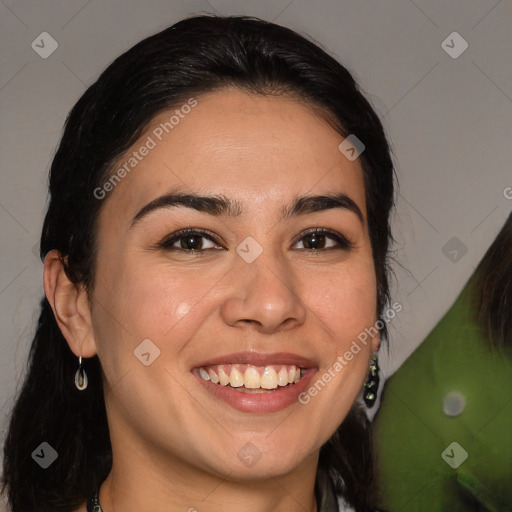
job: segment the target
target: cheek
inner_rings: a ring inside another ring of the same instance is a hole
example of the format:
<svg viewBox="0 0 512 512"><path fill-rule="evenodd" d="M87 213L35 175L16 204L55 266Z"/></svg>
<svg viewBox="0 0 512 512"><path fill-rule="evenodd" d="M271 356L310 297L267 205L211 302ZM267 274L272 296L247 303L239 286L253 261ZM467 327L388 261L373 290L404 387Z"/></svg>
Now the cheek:
<svg viewBox="0 0 512 512"><path fill-rule="evenodd" d="M200 274L191 272L181 272L175 268L171 269L164 265L157 269L152 270L139 269L139 276L124 283L123 287L128 294L132 294L137 297L136 304L132 304L122 313L134 319L134 329L140 330L146 330L159 339L165 339L173 332L183 330L181 324L189 318L196 318L208 302L209 291L212 287L212 282ZM171 337L176 339L175 334Z"/></svg>
<svg viewBox="0 0 512 512"><path fill-rule="evenodd" d="M136 364L133 352L143 340L149 339L162 351L170 356L180 350L194 334L193 322L197 323L207 303L206 297L211 286L211 282L189 272L185 275L175 269L171 270L164 265L136 265L129 261L117 262L116 266L112 265L98 273L98 285L95 290L98 306L93 316L98 353L106 372L108 368L117 373L124 371L125 366Z"/></svg>
<svg viewBox="0 0 512 512"><path fill-rule="evenodd" d="M307 303L330 333L338 351L348 344L367 328L375 324L377 301L376 281L372 263L344 268L335 274L330 274L305 285L307 292Z"/></svg>
<svg viewBox="0 0 512 512"><path fill-rule="evenodd" d="M361 260L356 265L349 265L335 274L331 274L317 281L317 286L309 285L308 304L315 314L320 327L328 333L324 352L326 356L323 360L319 373L299 401L308 408L308 421L312 424L317 425L321 432L320 439L326 440L345 418L361 390L367 374L372 347L370 342L362 342L357 337L367 329L375 325L376 319L376 280L371 259Z"/></svg>

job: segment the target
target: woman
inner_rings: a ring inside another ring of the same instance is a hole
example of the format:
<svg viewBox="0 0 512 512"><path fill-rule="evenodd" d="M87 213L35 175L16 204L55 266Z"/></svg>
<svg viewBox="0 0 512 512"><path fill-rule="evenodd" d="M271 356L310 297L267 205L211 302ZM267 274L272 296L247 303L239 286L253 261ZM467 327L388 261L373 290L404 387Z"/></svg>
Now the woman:
<svg viewBox="0 0 512 512"><path fill-rule="evenodd" d="M45 294L25 383L15 405L5 446L4 481L13 511L55 511L208 510L285 511L374 510L377 502L370 429L360 397L372 406L378 381L374 356L387 333L383 316L389 297L387 274L390 211L393 205L393 168L382 124L346 69L314 44L286 28L252 18L201 16L187 19L143 41L118 58L82 96L70 114L50 172L50 202L41 237Z"/></svg>

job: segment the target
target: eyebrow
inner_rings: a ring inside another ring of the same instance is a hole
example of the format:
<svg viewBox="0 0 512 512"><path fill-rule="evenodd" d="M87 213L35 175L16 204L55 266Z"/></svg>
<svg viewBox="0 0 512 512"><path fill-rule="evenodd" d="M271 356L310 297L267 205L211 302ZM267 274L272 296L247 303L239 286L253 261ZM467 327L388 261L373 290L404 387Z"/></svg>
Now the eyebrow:
<svg viewBox="0 0 512 512"><path fill-rule="evenodd" d="M178 207L185 207L214 216L239 217L243 215L243 207L240 202L222 195L210 195L206 196L176 191L172 191L155 199L139 210L132 220L131 228L150 213L163 208ZM364 227L364 218L361 210L354 200L344 193L339 193L296 197L291 205L283 207L280 211L281 219L288 219L295 216L303 215L337 208L346 210L355 214Z"/></svg>

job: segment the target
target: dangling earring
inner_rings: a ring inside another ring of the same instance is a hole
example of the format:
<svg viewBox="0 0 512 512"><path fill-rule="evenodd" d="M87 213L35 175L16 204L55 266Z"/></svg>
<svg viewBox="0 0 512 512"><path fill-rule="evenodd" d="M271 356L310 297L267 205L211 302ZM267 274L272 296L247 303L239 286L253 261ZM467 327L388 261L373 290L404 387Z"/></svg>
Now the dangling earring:
<svg viewBox="0 0 512 512"><path fill-rule="evenodd" d="M378 359L376 355L372 355L368 376L364 384L364 393L363 398L368 408L372 408L377 398L377 394L379 383L379 374Z"/></svg>
<svg viewBox="0 0 512 512"><path fill-rule="evenodd" d="M81 391L87 388L88 384L88 380L87 375L83 367L82 366L82 356L80 356L79 359L79 366L77 370L76 371L74 380L76 388Z"/></svg>

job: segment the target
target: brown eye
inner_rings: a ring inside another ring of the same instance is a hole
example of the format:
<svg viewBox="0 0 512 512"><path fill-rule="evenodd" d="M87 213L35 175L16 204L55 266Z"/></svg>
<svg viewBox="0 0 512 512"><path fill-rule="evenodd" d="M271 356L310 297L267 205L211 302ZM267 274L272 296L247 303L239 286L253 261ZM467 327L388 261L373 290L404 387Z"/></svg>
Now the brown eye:
<svg viewBox="0 0 512 512"><path fill-rule="evenodd" d="M171 235L158 245L165 250L175 250L187 252L197 252L219 248L219 244L217 244L213 237L204 231L196 229L189 229L185 230L181 230Z"/></svg>
<svg viewBox="0 0 512 512"><path fill-rule="evenodd" d="M304 235L300 239L297 243L303 243L303 250L313 251L313 252L325 250L340 249L349 250L353 245L347 238L340 234L323 228L319 228L310 231Z"/></svg>
<svg viewBox="0 0 512 512"><path fill-rule="evenodd" d="M325 248L328 237L320 233L312 233L303 238L303 242L306 249L323 249Z"/></svg>
<svg viewBox="0 0 512 512"><path fill-rule="evenodd" d="M181 249L190 250L199 250L203 249L203 241L204 237L199 235L186 235L178 238L179 246Z"/></svg>

